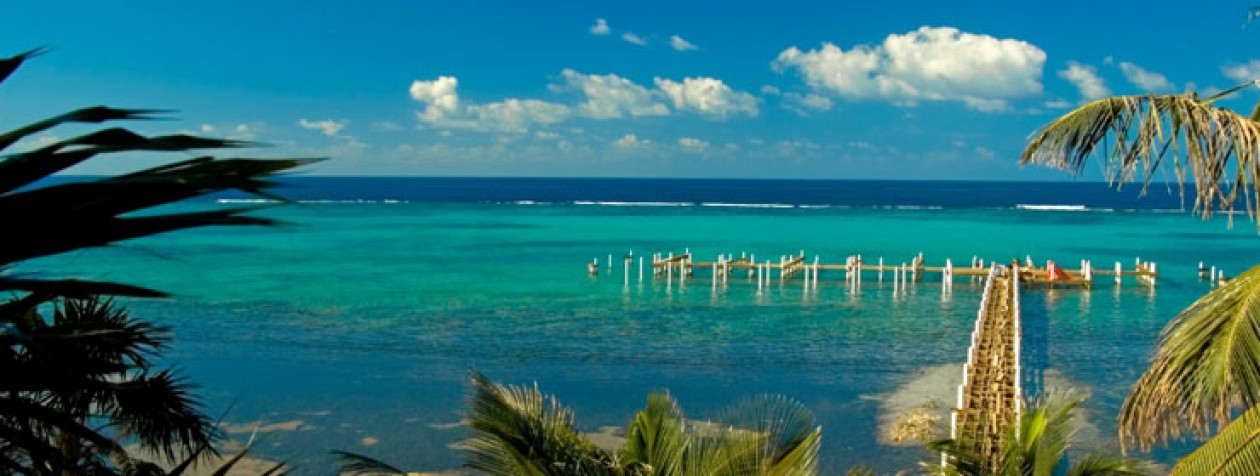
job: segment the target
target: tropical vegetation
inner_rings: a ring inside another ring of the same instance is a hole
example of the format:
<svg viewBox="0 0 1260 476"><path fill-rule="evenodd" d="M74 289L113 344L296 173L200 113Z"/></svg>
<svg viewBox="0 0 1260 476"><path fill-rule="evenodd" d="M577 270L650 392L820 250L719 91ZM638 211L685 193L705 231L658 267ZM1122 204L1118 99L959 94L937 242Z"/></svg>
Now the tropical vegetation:
<svg viewBox="0 0 1260 476"><path fill-rule="evenodd" d="M465 444L469 457L467 466L490 475L688 476L693 475L733 476L744 475L804 476L816 474L822 431L802 404L781 396L759 396L737 403L704 422L687 419L675 400L667 393L650 393L645 408L634 415L627 426L625 440L618 450L601 448L575 429L575 415L552 395L543 394L538 388L498 384L477 373L473 377L468 422L473 435ZM406 474L401 470L361 455L339 452L343 460L342 474Z"/></svg>
<svg viewBox="0 0 1260 476"><path fill-rule="evenodd" d="M1254 267L1202 297L1176 316L1161 333L1152 362L1124 402L1119 419L1121 442L1144 449L1186 436L1211 439L1173 468L1173 474L1260 474L1260 352L1260 266ZM1108 180L1117 186L1134 181L1141 182L1144 191L1170 170L1184 197L1193 198L1193 212L1205 218L1224 212L1232 218L1234 211L1244 211L1254 219L1260 195L1260 102L1248 116L1217 105L1222 99L1260 85L1260 81L1247 82L1203 99L1193 92L1168 95L1142 95L1105 98L1085 104L1043 127L1029 142L1020 163L1057 167L1079 174L1092 156L1100 156Z"/></svg>
<svg viewBox="0 0 1260 476"><path fill-rule="evenodd" d="M985 457L972 453L967 445L955 440L942 440L929 443L928 447L942 455L940 464L929 463L924 465L934 474L953 476L986 476L990 475L1049 476L1064 474L1071 476L1121 476L1150 474L1146 464L1134 459L1100 454L1092 454L1073 464L1065 472L1059 470L1067 465L1067 453L1074 429L1073 412L1082 401L1068 393L1052 392L1026 405L1018 420L1007 426L1007 432L1002 436L1001 449L997 464L993 464Z"/></svg>
<svg viewBox="0 0 1260 476"><path fill-rule="evenodd" d="M155 207L231 189L269 197L270 176L310 162L296 159L266 160L246 158L187 157L162 166L94 180L49 181L49 176L94 158L144 151L185 153L201 149L240 147L248 143L180 134L147 136L122 127L110 127L0 156L0 213L5 219L4 246L0 248L0 290L10 296L0 302L0 419L0 473L36 475L107 474L166 474L155 465L133 457L131 446L175 463L169 474L181 474L198 456L215 452L216 426L204 413L187 380L174 370L159 368L156 359L169 341L169 330L135 318L109 296L164 297L160 291L123 283L17 273L11 267L28 260L172 231L207 226L271 225L272 221L247 214L255 208L223 208L166 212ZM0 152L56 127L76 123L99 123L162 117L161 111L97 106L76 110L0 133ZM38 49L0 60L0 83L43 50Z"/></svg>

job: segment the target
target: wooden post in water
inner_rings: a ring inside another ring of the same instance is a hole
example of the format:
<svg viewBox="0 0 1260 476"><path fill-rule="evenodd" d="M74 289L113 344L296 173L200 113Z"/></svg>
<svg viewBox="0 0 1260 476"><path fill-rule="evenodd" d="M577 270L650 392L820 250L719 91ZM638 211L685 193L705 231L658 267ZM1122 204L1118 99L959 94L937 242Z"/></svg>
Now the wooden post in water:
<svg viewBox="0 0 1260 476"><path fill-rule="evenodd" d="M1122 266L1120 262L1116 261L1114 266L1115 276L1115 281L1118 286L1122 283Z"/></svg>
<svg viewBox="0 0 1260 476"><path fill-rule="evenodd" d="M1148 262L1148 273L1149 271L1148 279L1149 285L1153 288L1156 284L1157 275L1156 262Z"/></svg>
<svg viewBox="0 0 1260 476"><path fill-rule="evenodd" d="M630 270L633 258L629 255L626 255L624 262L624 286L629 287Z"/></svg>
<svg viewBox="0 0 1260 476"><path fill-rule="evenodd" d="M883 274L885 270L884 269L884 260L882 256L880 256L878 264L878 282L882 283L884 278Z"/></svg>
<svg viewBox="0 0 1260 476"><path fill-rule="evenodd" d="M639 258L639 282L642 283L644 278L644 259L641 255Z"/></svg>
<svg viewBox="0 0 1260 476"><path fill-rule="evenodd" d="M942 286L943 290L949 290L952 286L952 261L947 258L945 266L942 275Z"/></svg>

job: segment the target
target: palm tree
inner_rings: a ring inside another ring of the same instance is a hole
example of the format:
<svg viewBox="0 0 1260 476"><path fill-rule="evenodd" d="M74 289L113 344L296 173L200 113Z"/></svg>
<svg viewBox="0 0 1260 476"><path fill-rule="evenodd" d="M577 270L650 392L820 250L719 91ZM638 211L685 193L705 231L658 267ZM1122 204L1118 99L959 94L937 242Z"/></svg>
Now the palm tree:
<svg viewBox="0 0 1260 476"><path fill-rule="evenodd" d="M132 318L105 296L160 297L162 292L121 283L57 278L9 273L8 268L24 260L182 229L214 225L268 225L273 221L246 215L252 208L230 208L171 213L151 212L152 207L230 189L267 196L268 177L310 161L197 157L127 174L95 180L40 186L46 177L98 156L136 151L186 152L197 149L239 147L248 143L183 135L147 136L114 126L27 151L0 155L0 213L5 223L4 246L0 246L0 291L13 296L0 302L0 427L0 472L32 475L137 473L152 474L152 466L129 458L122 445L131 442L170 459L207 452L216 435L183 377L172 371L154 369L152 362L168 340L167 330ZM0 152L30 136L64 124L157 118L159 111L96 106L62 114L0 134ZM42 50L38 49L0 60L0 83Z"/></svg>
<svg viewBox="0 0 1260 476"><path fill-rule="evenodd" d="M554 396L544 394L536 388L497 384L476 373L472 379L473 393L470 399L469 425L474 436L468 441L469 467L493 475L686 476L693 475L736 476L749 475L800 476L815 474L822 430L801 404L780 396L763 396L745 400L720 413L715 419L703 423L686 419L678 404L666 393L649 393L645 409L637 413L628 426L626 440L619 452L609 452L586 439L574 428L574 413L559 403ZM342 474L405 474L399 469L361 455L336 452L343 459Z"/></svg>
<svg viewBox="0 0 1260 476"><path fill-rule="evenodd" d="M1153 360L1123 404L1119 420L1121 444L1134 444L1143 449L1186 435L1204 439L1223 426L1220 437L1208 442L1174 469L1174 474L1260 474L1260 416L1255 404L1260 401L1260 267L1254 267L1206 295L1176 316L1162 331ZM1078 173L1091 156L1100 155L1113 186L1140 180L1144 191L1159 174L1171 168L1184 196L1193 196L1195 213L1204 217L1241 208L1254 218L1260 192L1260 103L1249 116L1215 105L1219 99L1260 84L1260 80L1242 84L1203 100L1195 94L1120 96L1089 102L1038 130L1022 155L1021 163L1047 165ZM1189 468L1216 468L1210 473L1201 473ZM1219 440L1228 436L1235 444L1225 445Z"/></svg>
<svg viewBox="0 0 1260 476"><path fill-rule="evenodd" d="M1065 465L1065 459L1072 435L1072 412L1083 401L1066 393L1051 392L1040 399L1028 403L1016 423L1009 425L1002 439L1000 463L993 466L984 458L967 450L970 446L954 440L943 440L930 443L929 448L943 455L942 464L924 464L934 474L954 476L1049 476L1062 473L1055 470ZM1123 476L1148 474L1148 470L1138 461L1126 458L1094 454L1071 466L1065 473L1070 476Z"/></svg>

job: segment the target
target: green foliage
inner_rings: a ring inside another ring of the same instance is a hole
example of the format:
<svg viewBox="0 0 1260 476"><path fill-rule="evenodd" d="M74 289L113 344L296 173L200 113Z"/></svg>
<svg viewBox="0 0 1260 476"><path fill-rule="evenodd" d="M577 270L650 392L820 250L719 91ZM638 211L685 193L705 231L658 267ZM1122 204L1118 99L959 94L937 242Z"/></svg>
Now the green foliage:
<svg viewBox="0 0 1260 476"><path fill-rule="evenodd" d="M645 408L637 413L627 426L627 437L620 451L609 452L594 445L575 429L573 412L536 388L494 384L480 374L473 374L468 420L472 435L467 444L468 466L490 475L671 476L806 476L815 474L822 430L800 403L778 396L762 396L745 400L720 413L715 419L704 422L687 420L678 404L666 393L649 393ZM343 463L338 472L352 474L405 474L401 470L366 456L334 451Z"/></svg>
<svg viewBox="0 0 1260 476"><path fill-rule="evenodd" d="M963 476L1051 476L1062 473L1056 470L1064 465L1073 432L1072 413L1082 401L1066 393L1052 393L1041 399L1029 403L1016 423L1009 426L1002 440L1000 465L992 467L980 456L966 450L969 446L954 440L943 440L930 443L928 448L943 455L944 466L934 462L923 464L935 474ZM1122 457L1093 454L1071 466L1065 474L1076 476L1121 476L1149 474L1150 470L1139 461Z"/></svg>
<svg viewBox="0 0 1260 476"><path fill-rule="evenodd" d="M1171 476L1226 475L1249 475L1260 474L1260 408L1253 407L1223 428L1220 434L1205 443L1178 463L1171 472Z"/></svg>
<svg viewBox="0 0 1260 476"><path fill-rule="evenodd" d="M172 213L156 213L152 208L190 198L232 189L270 197L268 177L311 161L200 157L98 180L41 186L45 178L96 157L139 151L185 152L200 149L244 146L242 142L182 135L147 136L114 126L27 151L0 154L0 215L5 219L6 241L0 249L0 291L13 296L0 304L0 439L0 472L16 474L163 474L155 465L130 458L121 442L132 442L169 460L186 459L170 474L178 474L211 449L217 433L190 392L189 382L170 369L156 369L153 362L168 340L167 329L134 319L103 295L162 297L162 292L126 284L12 274L7 268L25 260L182 229L214 225L268 225L273 221L246 215L253 208L223 208ZM0 153L34 134L65 124L153 119L162 111L95 106L73 111L0 133ZM43 52L38 49L0 60L0 83L27 61ZM244 456L243 452L220 468L223 474Z"/></svg>
<svg viewBox="0 0 1260 476"><path fill-rule="evenodd" d="M1260 399L1260 267L1254 267L1198 299L1171 321L1161 335L1151 364L1136 384L1122 407L1120 418L1121 435L1127 440L1135 440L1145 449L1155 442L1180 437L1184 430L1197 437L1206 437L1217 426L1226 425L1236 408L1253 408Z"/></svg>

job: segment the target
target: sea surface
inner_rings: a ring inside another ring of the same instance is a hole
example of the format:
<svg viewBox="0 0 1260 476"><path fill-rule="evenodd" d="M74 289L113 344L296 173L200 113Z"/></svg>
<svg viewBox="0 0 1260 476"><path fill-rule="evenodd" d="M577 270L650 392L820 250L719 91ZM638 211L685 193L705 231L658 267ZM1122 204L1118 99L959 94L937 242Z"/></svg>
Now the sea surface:
<svg viewBox="0 0 1260 476"><path fill-rule="evenodd" d="M1115 416L1128 389L1144 369L1159 331L1175 314L1211 288L1196 277L1199 261L1236 275L1260 260L1260 236L1244 215L1229 229L1226 216L1206 222L1187 213L1175 186L1154 185L1144 198L1135 187L1117 191L1096 183L296 177L277 192L297 202L282 206L232 194L200 199L173 209L263 205L256 214L284 220L280 227L191 230L26 263L16 271L123 281L172 292L172 299L129 301L132 313L171 327L175 338L164 359L195 381L210 414L221 417L237 441L255 435L256 454L296 465L298 474L331 474L329 449L355 450L415 471L457 468L464 456L448 446L467 437L460 419L472 370L509 384L536 385L572 408L583 431L625 424L653 390L668 389L691 418L702 418L741 398L764 393L786 394L808 406L823 427L822 474L836 474L862 462L886 472L913 468L929 456L920 449L877 444L880 399L935 365L962 362L982 286L959 277L949 293L933 275L901 292L869 272L858 291L848 288L840 272L823 272L817 290L806 290L799 279L773 283L763 291L739 273L715 288L706 270L683 282L638 277L637 257L688 251L706 262L721 254L755 255L759 261L802 252L825 263L842 263L849 254L899 264L922 252L929 266L1031 258L1041 266L1048 258L1073 269L1084 258L1107 270L1118 260L1129 270L1137 258L1158 263L1158 286L1100 280L1092 290L1030 290L1023 295L1026 365L1059 374L1085 395L1089 420L1105 436L1115 434ZM1180 446L1145 456L1167 463L1187 450ZM591 261L601 264L598 276L586 273ZM628 273L623 265L626 254L636 256Z"/></svg>

